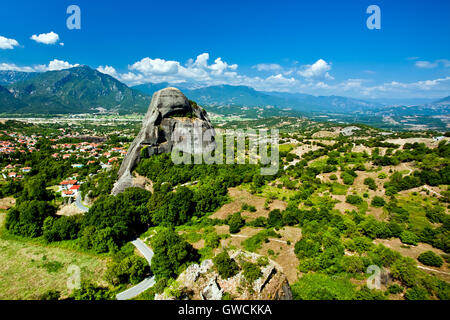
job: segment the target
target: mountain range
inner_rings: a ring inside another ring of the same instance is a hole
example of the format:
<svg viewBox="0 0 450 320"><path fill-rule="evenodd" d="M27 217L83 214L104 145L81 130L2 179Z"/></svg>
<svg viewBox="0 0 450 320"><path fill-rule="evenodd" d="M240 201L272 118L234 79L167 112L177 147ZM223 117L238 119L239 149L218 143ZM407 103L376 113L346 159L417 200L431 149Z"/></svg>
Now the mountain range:
<svg viewBox="0 0 450 320"><path fill-rule="evenodd" d="M66 114L93 113L104 112L125 114L134 113L145 113L154 92L173 85L166 83L151 83L135 86L130 88L115 78L86 66L80 66L69 69L39 73L31 73L12 71L0 71L0 113L13 114ZM250 87L244 86L218 85L192 89L177 84L187 97L206 107L210 107L225 114L232 109L234 115L239 108L246 109L256 108L260 116L284 115L294 113L300 113L373 114L383 115L391 113L401 115L447 115L450 105L450 96L434 102L417 105L405 106L401 105L389 106L373 101L368 101L340 96L315 96L301 93L269 92L258 91Z"/></svg>
<svg viewBox="0 0 450 320"><path fill-rule="evenodd" d="M92 113L108 111L108 112L131 113L135 112L142 113L146 111L150 101L150 97L138 91L134 90L112 77L85 66L81 66L70 69L40 73L21 81L14 82L6 86L8 92L0 92L0 101L6 101L0 105L0 113L37 114ZM9 92L15 100L12 100ZM19 100L21 104L17 104Z"/></svg>

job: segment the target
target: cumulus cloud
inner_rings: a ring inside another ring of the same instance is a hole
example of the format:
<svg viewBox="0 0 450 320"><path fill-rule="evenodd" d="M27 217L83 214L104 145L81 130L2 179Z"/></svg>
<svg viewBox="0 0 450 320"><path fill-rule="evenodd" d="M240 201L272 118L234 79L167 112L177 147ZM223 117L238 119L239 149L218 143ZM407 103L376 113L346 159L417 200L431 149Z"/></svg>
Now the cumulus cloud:
<svg viewBox="0 0 450 320"><path fill-rule="evenodd" d="M308 79L326 79L330 80L335 79L327 72L331 70L331 64L322 59L318 59L315 63L311 65L307 65L303 66L302 70L298 70L298 74Z"/></svg>
<svg viewBox="0 0 450 320"><path fill-rule="evenodd" d="M28 72L32 72L36 71L33 67L25 66L26 67L21 67L14 64L4 63L0 63L0 71L13 71Z"/></svg>
<svg viewBox="0 0 450 320"><path fill-rule="evenodd" d="M252 68L254 68L258 70L259 71L278 71L284 69L278 64L266 64L262 63L264 64L258 64L253 66Z"/></svg>
<svg viewBox="0 0 450 320"><path fill-rule="evenodd" d="M67 69L79 66L79 64L72 64L66 61L58 60L59 59L55 59L51 61L50 61L48 65L38 65L34 67L33 66L34 71L42 72L49 71L57 71L65 69Z"/></svg>
<svg viewBox="0 0 450 320"><path fill-rule="evenodd" d="M111 66L107 66L107 65L105 66L99 66L97 69L97 71L117 78L119 76L115 68Z"/></svg>
<svg viewBox="0 0 450 320"><path fill-rule="evenodd" d="M18 41L14 39L10 39L2 36L0 36L0 49L14 49L14 47L19 46L19 45Z"/></svg>
<svg viewBox="0 0 450 320"><path fill-rule="evenodd" d="M59 40L59 35L51 31L52 32L36 35L32 35L30 39L31 39L39 43L47 44L48 45L57 43Z"/></svg>

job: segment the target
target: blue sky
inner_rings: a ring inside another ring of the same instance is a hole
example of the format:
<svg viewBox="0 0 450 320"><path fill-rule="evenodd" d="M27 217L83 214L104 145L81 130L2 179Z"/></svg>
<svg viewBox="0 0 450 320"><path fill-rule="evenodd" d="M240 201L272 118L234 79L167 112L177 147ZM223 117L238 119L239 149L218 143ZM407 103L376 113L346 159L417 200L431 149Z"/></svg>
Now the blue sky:
<svg viewBox="0 0 450 320"><path fill-rule="evenodd" d="M247 85L259 90L301 92L322 95L336 94L362 98L436 98L450 95L450 1L444 0L412 1L397 0L295 1L233 1L203 1L197 0L172 1L134 0L120 1L42 0L38 2L17 0L0 3L0 70L44 71L65 68L78 64L85 64L109 74L130 85L166 81L197 86L220 84ZM67 6L77 4L81 10L81 30L69 30L66 26ZM381 10L381 30L369 30L366 25L368 5L378 5Z"/></svg>

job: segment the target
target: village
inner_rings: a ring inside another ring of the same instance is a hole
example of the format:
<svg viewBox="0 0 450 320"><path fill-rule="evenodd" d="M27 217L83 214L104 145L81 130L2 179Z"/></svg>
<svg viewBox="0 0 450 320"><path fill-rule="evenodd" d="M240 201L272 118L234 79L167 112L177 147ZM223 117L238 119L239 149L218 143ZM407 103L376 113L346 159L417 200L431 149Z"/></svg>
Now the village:
<svg viewBox="0 0 450 320"><path fill-rule="evenodd" d="M80 136L78 132L72 132L63 128L59 128L57 134L48 139L54 152L50 156L57 161L68 161L73 169L73 173L69 174L53 188L57 195L67 199L65 202L70 203L77 197L80 191L80 186L84 183L86 178L92 176L96 173L102 170L109 170L113 164L120 162L127 152L127 147L124 142L110 143L106 143L107 139L103 138L85 136ZM0 183L3 184L9 181L21 181L33 170L32 166L28 165L28 161L21 159L27 155L35 153L39 151L39 140L43 138L48 138L47 136L35 134L27 135L22 133L17 130L0 130L0 157L3 161L0 164ZM93 140L91 141L83 141L81 140Z"/></svg>

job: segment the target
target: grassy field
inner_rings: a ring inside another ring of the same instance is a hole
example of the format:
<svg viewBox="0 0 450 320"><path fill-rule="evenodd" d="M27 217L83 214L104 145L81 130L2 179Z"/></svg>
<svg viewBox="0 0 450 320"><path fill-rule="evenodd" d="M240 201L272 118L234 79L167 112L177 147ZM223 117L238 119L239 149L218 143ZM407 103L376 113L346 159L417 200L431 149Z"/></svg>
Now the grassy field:
<svg viewBox="0 0 450 320"><path fill-rule="evenodd" d="M51 289L57 290L61 291L62 297L67 296L70 292L66 285L70 275L67 271L69 266L74 265L78 266L81 271L81 280L88 280L98 283L103 283L98 279L103 279L103 275L106 269L106 259L102 259L92 255L73 251L56 247L50 247L26 241L6 239L0 234L0 299L4 300L29 299L37 299L42 294ZM0 212L0 228L4 224L6 213Z"/></svg>

